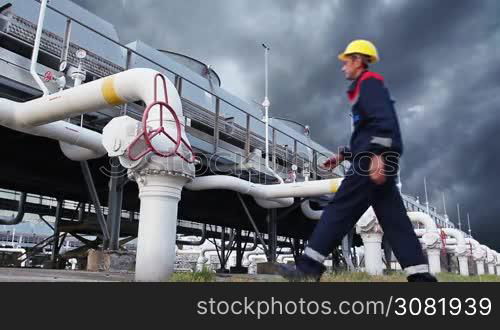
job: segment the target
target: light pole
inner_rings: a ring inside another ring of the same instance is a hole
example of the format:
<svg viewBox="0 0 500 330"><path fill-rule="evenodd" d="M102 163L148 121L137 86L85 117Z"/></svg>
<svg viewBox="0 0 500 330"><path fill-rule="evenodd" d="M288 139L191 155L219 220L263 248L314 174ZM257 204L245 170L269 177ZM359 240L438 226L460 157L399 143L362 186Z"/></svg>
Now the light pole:
<svg viewBox="0 0 500 330"><path fill-rule="evenodd" d="M262 105L265 111L264 117L265 127L265 166L268 171L273 174L273 175L280 183L284 183L284 181L269 165L269 113L270 101L268 96L269 78L269 70L268 65L269 59L269 53L270 49L267 45L263 43L262 45L265 50L265 97Z"/></svg>

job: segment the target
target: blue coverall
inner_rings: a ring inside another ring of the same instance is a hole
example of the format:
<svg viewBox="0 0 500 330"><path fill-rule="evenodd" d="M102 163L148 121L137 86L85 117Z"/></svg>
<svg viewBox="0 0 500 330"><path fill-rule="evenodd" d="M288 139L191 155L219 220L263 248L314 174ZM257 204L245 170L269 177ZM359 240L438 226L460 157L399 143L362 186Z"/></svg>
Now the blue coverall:
<svg viewBox="0 0 500 330"><path fill-rule="evenodd" d="M336 245L353 227L370 205L372 206L393 251L399 262L408 275L428 272L427 261L404 206L400 192L396 185L399 159L403 150L399 125L392 100L381 76L366 70L351 86L348 92L349 99L353 105L352 112L354 129L350 143L350 153L344 153L352 164L345 178L330 204L325 209L309 241L304 253L305 256L321 264ZM381 155L385 161L386 182L380 185L373 183L369 176L370 157L374 155Z"/></svg>

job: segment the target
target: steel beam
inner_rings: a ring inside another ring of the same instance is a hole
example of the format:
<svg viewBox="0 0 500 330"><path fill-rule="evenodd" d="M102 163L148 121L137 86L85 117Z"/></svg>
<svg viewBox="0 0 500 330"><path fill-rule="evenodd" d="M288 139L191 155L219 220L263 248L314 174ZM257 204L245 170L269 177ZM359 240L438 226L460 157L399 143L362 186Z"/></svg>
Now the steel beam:
<svg viewBox="0 0 500 330"><path fill-rule="evenodd" d="M277 209L271 209L267 211L268 234L268 256L269 262L277 262Z"/></svg>
<svg viewBox="0 0 500 330"><path fill-rule="evenodd" d="M62 199L58 199L57 202L55 218L54 227L53 225L54 231L54 239L52 243L52 247L51 262L52 268L55 269L57 268L57 262L59 242L59 234L60 236L59 227L59 222L61 218L62 213L63 201Z"/></svg>
<svg viewBox="0 0 500 330"><path fill-rule="evenodd" d="M124 169L120 164L118 158L112 158L110 161L111 167L110 176L108 204L108 209L107 226L111 229L109 242L107 246L108 250L115 251L119 249L120 228L121 222L121 216L123 197L123 191L124 183L128 180L123 174Z"/></svg>
<svg viewBox="0 0 500 330"><path fill-rule="evenodd" d="M106 222L98 196L94 183L87 161L80 162L82 170L83 175L86 182L89 193L95 208L96 216L103 234L104 241L107 242L109 241L110 237L109 231Z"/></svg>

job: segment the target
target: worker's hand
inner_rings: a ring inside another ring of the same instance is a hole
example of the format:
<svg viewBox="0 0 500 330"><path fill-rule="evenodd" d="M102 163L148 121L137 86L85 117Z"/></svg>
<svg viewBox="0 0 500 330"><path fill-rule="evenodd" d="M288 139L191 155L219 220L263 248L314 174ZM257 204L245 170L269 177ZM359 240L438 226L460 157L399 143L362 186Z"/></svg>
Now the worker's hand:
<svg viewBox="0 0 500 330"><path fill-rule="evenodd" d="M384 171L384 162L381 156L379 155L374 155L371 160L370 171L369 170L370 178L375 184L380 185L386 182L386 177Z"/></svg>
<svg viewBox="0 0 500 330"><path fill-rule="evenodd" d="M344 160L344 157L341 153L339 154L334 155L328 159L322 164L319 167L324 170L330 171L334 169Z"/></svg>

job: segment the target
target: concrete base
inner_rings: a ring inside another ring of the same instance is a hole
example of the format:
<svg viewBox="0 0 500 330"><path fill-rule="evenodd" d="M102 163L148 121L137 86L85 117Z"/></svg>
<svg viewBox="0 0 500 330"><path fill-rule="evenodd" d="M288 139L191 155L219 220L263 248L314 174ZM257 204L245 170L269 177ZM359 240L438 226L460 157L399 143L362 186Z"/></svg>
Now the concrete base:
<svg viewBox="0 0 500 330"><path fill-rule="evenodd" d="M362 238L365 250L364 260L365 264L365 272L371 275L382 275L383 273L382 248L381 247L383 233L374 231L360 233Z"/></svg>
<svg viewBox="0 0 500 330"><path fill-rule="evenodd" d="M427 251L428 260L429 268L429 272L432 274L436 274L441 272L441 261L440 257L441 251L439 248L428 248Z"/></svg>
<svg viewBox="0 0 500 330"><path fill-rule="evenodd" d="M495 265L493 264L488 264L488 274L491 275L495 275Z"/></svg>
<svg viewBox="0 0 500 330"><path fill-rule="evenodd" d="M34 268L0 268L0 282L82 282L133 282L133 273L117 273L95 272L64 270L57 270Z"/></svg>
<svg viewBox="0 0 500 330"><path fill-rule="evenodd" d="M469 276L469 272L468 257L466 256L459 256L458 259L460 274L464 276Z"/></svg>
<svg viewBox="0 0 500 330"><path fill-rule="evenodd" d="M276 265L275 263L267 262L263 262L261 263L257 263L257 274L266 274L271 275L276 274Z"/></svg>
<svg viewBox="0 0 500 330"><path fill-rule="evenodd" d="M484 275L485 273L484 262L482 261L476 261L477 275Z"/></svg>
<svg viewBox="0 0 500 330"><path fill-rule="evenodd" d="M87 271L100 272L98 271L115 272L133 272L135 268L135 254L127 251L109 251L93 250L89 250L87 261Z"/></svg>

